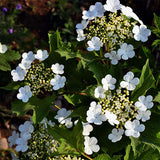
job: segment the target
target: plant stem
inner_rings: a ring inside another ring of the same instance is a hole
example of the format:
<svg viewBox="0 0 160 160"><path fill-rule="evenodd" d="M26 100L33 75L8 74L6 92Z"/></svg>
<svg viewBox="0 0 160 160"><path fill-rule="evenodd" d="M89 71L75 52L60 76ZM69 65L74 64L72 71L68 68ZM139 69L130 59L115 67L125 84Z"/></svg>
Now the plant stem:
<svg viewBox="0 0 160 160"><path fill-rule="evenodd" d="M93 159L84 153L81 153L82 155L90 160L95 160Z"/></svg>

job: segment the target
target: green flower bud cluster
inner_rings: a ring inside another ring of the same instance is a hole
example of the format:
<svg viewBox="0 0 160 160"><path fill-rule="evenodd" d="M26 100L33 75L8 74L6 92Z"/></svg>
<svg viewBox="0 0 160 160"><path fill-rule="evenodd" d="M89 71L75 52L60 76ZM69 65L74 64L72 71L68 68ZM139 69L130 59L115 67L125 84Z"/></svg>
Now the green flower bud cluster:
<svg viewBox="0 0 160 160"><path fill-rule="evenodd" d="M100 18L97 17L93 20L91 25L87 28L86 29L87 33L85 34L87 38L87 39L91 40L90 39L95 36L100 38L100 40L104 43L102 44L106 44L108 49L111 50L117 49L116 48L117 44L118 46L125 42L127 40L125 39L133 38L133 34L132 31L133 27L135 24L135 22L133 22L123 15L122 13L118 16L119 15L115 12L116 13L110 13L108 18L105 16L104 16Z"/></svg>
<svg viewBox="0 0 160 160"><path fill-rule="evenodd" d="M102 112L104 115L105 111L106 110L107 110L113 113L117 116L117 119L120 123L115 127L122 129L126 121L135 119L138 113L137 112L138 109L135 105L134 107L133 101L130 101L129 98L129 91L127 89L121 90L121 88L120 88L116 90L116 93L112 94L112 93L109 89L106 93L106 98L102 99L99 103L102 107Z"/></svg>
<svg viewBox="0 0 160 160"><path fill-rule="evenodd" d="M29 147L27 151L23 153L21 152L20 151L19 158L21 160L47 160L51 159L51 154L52 156L53 152L57 152L57 149L59 145L58 141L54 140L53 136L52 136L48 133L46 128L44 124L38 124L35 128L33 133L31 135L31 139L28 140L28 145Z"/></svg>
<svg viewBox="0 0 160 160"><path fill-rule="evenodd" d="M52 68L45 68L44 63L40 62L40 63L33 62L30 69L27 70L27 74L24 80L26 83L26 84L30 86L33 96L34 95L36 94L37 95L40 93L44 94L42 93L44 92L49 92L53 91L53 87L51 86L50 81L54 76L54 74L51 69Z"/></svg>

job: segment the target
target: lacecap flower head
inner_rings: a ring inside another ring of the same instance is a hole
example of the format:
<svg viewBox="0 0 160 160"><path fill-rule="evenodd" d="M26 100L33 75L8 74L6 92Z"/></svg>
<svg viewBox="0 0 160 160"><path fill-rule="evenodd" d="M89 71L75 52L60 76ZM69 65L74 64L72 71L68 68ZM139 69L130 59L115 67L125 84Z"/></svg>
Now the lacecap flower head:
<svg viewBox="0 0 160 160"><path fill-rule="evenodd" d="M152 103L153 98L151 95L145 96L141 95L135 103L129 98L131 93L136 87L139 83L139 78L135 77L134 76L133 72L129 72L124 75L123 79L120 83L119 89L118 87L117 89L115 85L116 83L116 79L110 75L109 74L102 78L102 86L98 86L95 90L95 96L99 101L97 102L93 101L90 105L89 109L86 114L87 114L87 119L86 117L87 122L91 124L92 123L96 125L100 125L107 120L109 124L114 127L115 126L112 131L108 136L108 139L112 141L114 143L121 140L124 134L127 136L131 136L136 138L140 136L140 133L144 131L146 129L145 128L144 124L141 124L140 121L145 122L150 119L151 113L149 109L153 107L153 101Z"/></svg>
<svg viewBox="0 0 160 160"><path fill-rule="evenodd" d="M18 81L23 81L25 85L25 86L20 88L19 91L18 95L17 93L17 98L22 100L23 102L27 102L31 96L32 97L34 95L43 94L46 92L52 92L53 90L57 90L64 87L66 79L65 76L59 76L62 75L64 72L64 65L57 63L52 65L51 68L46 68L43 62L43 61L47 59L49 55L48 54L47 50L38 50L36 54L35 54L31 51L23 53L22 55L22 59L18 66L17 65L16 69L12 70L11 73L13 81L17 82Z"/></svg>
<svg viewBox="0 0 160 160"><path fill-rule="evenodd" d="M99 51L104 45L106 49L107 47L107 52L104 56L105 58L109 58L110 59L112 64L116 65L120 59L126 60L130 58L133 58L135 54L133 44L129 44L126 42L130 39L134 39L135 41L139 41L146 42L151 34L151 32L143 23L130 7L122 5L119 0L107 0L105 5L104 3L104 5L100 2L96 2L95 5L91 5L88 10L84 10L82 13L82 21L76 25L76 30L78 35L77 38L78 41L82 41L84 40L86 41L88 46L87 49L89 51Z"/></svg>

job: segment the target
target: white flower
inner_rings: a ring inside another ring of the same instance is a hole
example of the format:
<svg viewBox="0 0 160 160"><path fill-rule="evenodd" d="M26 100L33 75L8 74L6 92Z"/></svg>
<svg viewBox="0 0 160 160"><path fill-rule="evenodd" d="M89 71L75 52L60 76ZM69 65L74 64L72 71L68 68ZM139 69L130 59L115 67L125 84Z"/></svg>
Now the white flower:
<svg viewBox="0 0 160 160"><path fill-rule="evenodd" d="M105 96L104 92L107 91L100 86L99 86L95 89L94 94L94 96L97 98L103 98L101 99L105 98L106 94Z"/></svg>
<svg viewBox="0 0 160 160"><path fill-rule="evenodd" d="M115 128L112 130L112 133L108 135L108 139L112 141L114 143L121 140L122 138L122 134L123 136L124 130L123 129L119 129L119 130Z"/></svg>
<svg viewBox="0 0 160 160"><path fill-rule="evenodd" d="M133 45L129 44L128 46L127 43L123 43L120 48L120 50L119 48L117 52L120 57L121 55L123 60L128 60L128 58L132 58L136 55L135 54L134 50Z"/></svg>
<svg viewBox="0 0 160 160"><path fill-rule="evenodd" d="M142 120L142 122L145 122L150 119L151 111L147 110L148 111L144 111L138 110L137 113L138 111L138 115L136 117L137 120Z"/></svg>
<svg viewBox="0 0 160 160"><path fill-rule="evenodd" d="M27 140L26 140L23 138L18 138L16 141L17 147L16 145L16 149L15 147L16 151L17 151L20 152L18 151L26 152L28 149Z"/></svg>
<svg viewBox="0 0 160 160"><path fill-rule="evenodd" d="M128 121L126 122L125 125L126 130L125 133L126 136L132 136L136 138L138 138L140 136L140 132L143 132L145 130L145 126L143 124L139 124L141 123L137 120L132 121L134 122Z"/></svg>
<svg viewBox="0 0 160 160"><path fill-rule="evenodd" d="M17 98L22 100L23 102L27 102L28 101L31 96L32 98L32 93L29 86L28 85L24 85L26 86L20 88L19 91L18 95L17 93Z"/></svg>
<svg viewBox="0 0 160 160"><path fill-rule="evenodd" d="M83 30L82 29L78 29L76 30L78 35L77 40L78 41L82 41L86 38Z"/></svg>
<svg viewBox="0 0 160 160"><path fill-rule="evenodd" d="M119 120L118 122L117 117L114 113L109 112L111 111L106 110L105 113L105 115L108 121L111 125L119 124Z"/></svg>
<svg viewBox="0 0 160 160"><path fill-rule="evenodd" d="M97 13L97 12L94 5L91 5L89 9L89 11L84 10L82 13L83 14L82 19L87 20L92 20L96 17Z"/></svg>
<svg viewBox="0 0 160 160"><path fill-rule="evenodd" d="M22 136L20 137L26 140L30 139L31 138L31 134L34 130L34 128L31 121L26 121L25 123L19 126L19 131L22 133L20 135Z"/></svg>
<svg viewBox="0 0 160 160"><path fill-rule="evenodd" d="M23 81L25 77L25 76L27 73L27 71L18 66L17 65L16 69L11 71L11 73L13 81L16 81L14 82L19 81Z"/></svg>
<svg viewBox="0 0 160 160"><path fill-rule="evenodd" d="M16 155L12 152L11 154L12 160L19 160Z"/></svg>
<svg viewBox="0 0 160 160"><path fill-rule="evenodd" d="M56 126L55 125L55 123L50 120L48 121L48 125L50 125L52 127Z"/></svg>
<svg viewBox="0 0 160 160"><path fill-rule="evenodd" d="M102 81L103 87L106 91L107 90L109 89L114 90L115 88L116 79L114 78L109 74L104 77L106 78L102 78Z"/></svg>
<svg viewBox="0 0 160 160"><path fill-rule="evenodd" d="M57 119L60 124L65 124L67 128L68 128L72 127L73 123L72 125L71 118L66 118L71 114L71 110L68 110L68 112L65 108L61 108L63 109L58 110L57 115L53 118Z"/></svg>
<svg viewBox="0 0 160 160"><path fill-rule="evenodd" d="M82 20L80 24L79 22L76 26L77 30L80 30L78 29L82 30L86 28L89 23L89 21L87 20Z"/></svg>
<svg viewBox="0 0 160 160"><path fill-rule="evenodd" d="M42 50L38 50L36 56L35 54L35 58L41 61L42 61L48 58L49 55L48 54L47 50L43 50L42 52Z"/></svg>
<svg viewBox="0 0 160 160"><path fill-rule="evenodd" d="M16 139L20 138L19 137L19 133L16 133L16 131L13 131L12 134L13 135L8 138L9 146L10 147L11 147L16 144Z"/></svg>
<svg viewBox="0 0 160 160"><path fill-rule="evenodd" d="M4 54L7 50L7 46L6 45L2 45L0 42L0 53Z"/></svg>
<svg viewBox="0 0 160 160"><path fill-rule="evenodd" d="M145 25L139 25L141 26L135 25L132 31L134 34L134 38L136 41L140 41L145 42L148 40L148 36L152 35L151 34L151 31L148 29L147 28Z"/></svg>
<svg viewBox="0 0 160 160"><path fill-rule="evenodd" d="M101 110L102 108L100 104L97 105L96 102L91 102L89 109L87 112L87 119L86 117L87 122L96 124L97 125L101 125L102 123L102 121L106 121L107 120L105 115L102 115L102 111Z"/></svg>
<svg viewBox="0 0 160 160"><path fill-rule="evenodd" d="M109 58L111 60L111 64L115 65L119 63L118 62L121 58L122 57L115 52L117 51L112 51L109 53L105 53L104 57L107 58Z"/></svg>
<svg viewBox="0 0 160 160"><path fill-rule="evenodd" d="M104 7L101 2L96 2L95 5L95 9L97 13L96 12L96 17L102 17L103 16L105 11Z"/></svg>
<svg viewBox="0 0 160 160"><path fill-rule="evenodd" d="M83 128L83 132L81 133L85 136L89 136L90 132L93 131L93 128L91 124L82 122Z"/></svg>
<svg viewBox="0 0 160 160"><path fill-rule="evenodd" d="M137 99L140 100L136 102L135 105L138 109L142 111L146 111L148 109L152 108L154 104L153 105L152 99L153 101L153 97L150 95L146 96L145 98L145 96L141 96Z"/></svg>
<svg viewBox="0 0 160 160"><path fill-rule="evenodd" d="M52 71L56 74L63 74L64 72L64 65L61 65L58 63L54 64L51 66Z"/></svg>
<svg viewBox="0 0 160 160"><path fill-rule="evenodd" d="M27 52L29 53L24 52L22 55L22 60L20 64L18 65L23 69L29 69L31 67L31 63L35 60L35 57L32 51Z"/></svg>
<svg viewBox="0 0 160 160"><path fill-rule="evenodd" d="M63 75L62 77L59 75L54 75L56 76L52 79L51 79L50 83L53 87L54 90L57 90L64 87L66 79Z"/></svg>
<svg viewBox="0 0 160 160"><path fill-rule="evenodd" d="M93 50L97 51L101 49L100 48L103 44L100 40L100 38L98 37L92 37L92 39L86 43L90 46L86 49L89 51L93 51Z"/></svg>
<svg viewBox="0 0 160 160"><path fill-rule="evenodd" d="M120 85L122 88L126 88L130 91L134 90L136 85L139 83L139 78L134 78L134 74L131 72L129 72L125 75L124 75L123 79L126 81L121 81Z"/></svg>
<svg viewBox="0 0 160 160"><path fill-rule="evenodd" d="M105 6L104 4L104 9L111 12L115 12L121 8L121 5L119 0L107 0Z"/></svg>
<svg viewBox="0 0 160 160"><path fill-rule="evenodd" d="M97 141L98 142L96 138L95 137L91 137L91 138L87 136L84 137L85 139L84 143L85 147L85 153L89 155L92 155L94 151L95 152L98 152L100 149L99 145L97 145Z"/></svg>
<svg viewBox="0 0 160 160"><path fill-rule="evenodd" d="M143 23L139 18L133 11L132 8L131 8L127 6L127 7L123 5L121 5L121 10L123 14L124 15L128 17L128 18L132 18L136 20L141 24L143 24Z"/></svg>

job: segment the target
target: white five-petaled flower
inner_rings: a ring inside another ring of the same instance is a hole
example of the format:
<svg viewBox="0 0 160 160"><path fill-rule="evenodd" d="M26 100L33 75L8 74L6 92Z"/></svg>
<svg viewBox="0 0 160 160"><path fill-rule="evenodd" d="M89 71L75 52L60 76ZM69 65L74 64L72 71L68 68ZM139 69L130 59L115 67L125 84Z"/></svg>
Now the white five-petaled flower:
<svg viewBox="0 0 160 160"><path fill-rule="evenodd" d="M16 131L13 131L12 134L13 135L8 138L9 146L10 147L11 147L16 144L16 141L19 137L19 133L16 133Z"/></svg>
<svg viewBox="0 0 160 160"><path fill-rule="evenodd" d="M24 52L22 55L22 60L20 64L18 65L23 69L29 69L31 67L31 63L35 60L35 56L32 51L27 52L29 53Z"/></svg>
<svg viewBox="0 0 160 160"><path fill-rule="evenodd" d="M16 148L16 151L20 152L18 151L26 152L28 149L27 140L22 137L23 138L18 138L16 141L17 146L16 146L15 150Z"/></svg>
<svg viewBox="0 0 160 160"><path fill-rule="evenodd" d="M23 81L25 77L25 76L27 73L27 71L18 66L17 65L16 69L12 70L11 73L13 81L16 81L14 82L19 81Z"/></svg>
<svg viewBox="0 0 160 160"><path fill-rule="evenodd" d="M106 95L104 94L106 90L100 86L99 86L95 89L94 94L94 96L97 98L103 98L101 99L105 98Z"/></svg>
<svg viewBox="0 0 160 160"><path fill-rule="evenodd" d="M78 29L82 30L86 28L89 23L89 21L87 20L82 20L80 24L79 22L76 26L77 30L80 30Z"/></svg>
<svg viewBox="0 0 160 160"><path fill-rule="evenodd" d="M139 25L135 25L132 31L134 34L134 38L136 41L140 41L145 42L148 40L148 36L152 35L151 34L151 31L149 29L148 30L146 26L142 24L143 25L137 26Z"/></svg>
<svg viewBox="0 0 160 160"><path fill-rule="evenodd" d="M97 2L95 3L96 17L102 17L103 16L105 11L104 7L101 2Z"/></svg>
<svg viewBox="0 0 160 160"><path fill-rule="evenodd" d="M111 64L115 65L119 63L118 62L121 58L121 56L120 55L115 52L117 51L112 51L109 53L105 53L104 57L107 58L109 58L111 60Z"/></svg>
<svg viewBox="0 0 160 160"><path fill-rule="evenodd" d="M96 17L97 13L97 12L94 5L91 5L89 9L89 11L84 10L82 13L83 14L82 19L87 20L92 20Z"/></svg>
<svg viewBox="0 0 160 160"><path fill-rule="evenodd" d="M133 45L129 44L129 46L127 43L123 43L120 48L120 50L119 48L117 52L120 57L121 55L123 60L128 60L128 58L132 58L136 55L135 54L134 50Z"/></svg>
<svg viewBox="0 0 160 160"><path fill-rule="evenodd" d="M101 110L102 108L100 104L97 105L96 102L92 101L94 102L91 102L89 109L87 112L87 119L86 117L87 122L96 124L97 125L101 125L102 123L102 121L106 121L107 119L105 115L101 113L103 112Z"/></svg>
<svg viewBox="0 0 160 160"><path fill-rule="evenodd" d="M71 110L68 110L68 112L65 108L61 108L63 109L58 110L57 115L53 118L57 119L60 124L65 124L67 128L68 128L72 127L73 123L72 124L71 118L66 118L71 114Z"/></svg>
<svg viewBox="0 0 160 160"><path fill-rule="evenodd" d="M123 136L124 130L123 129L119 129L119 130L115 128L112 130L112 133L108 135L108 139L112 141L114 143L121 140L122 138L122 134Z"/></svg>
<svg viewBox="0 0 160 160"><path fill-rule="evenodd" d="M136 85L139 83L139 78L134 78L134 74L131 72L129 72L125 75L124 75L123 79L126 81L121 81L120 85L122 88L126 88L130 91L134 90Z"/></svg>
<svg viewBox="0 0 160 160"><path fill-rule="evenodd" d="M137 138L140 136L140 132L143 132L145 130L145 126L142 124L140 124L139 120L134 120L133 122L129 121L126 122L124 126L125 126L126 130L125 131L125 135L127 136L131 136Z"/></svg>
<svg viewBox="0 0 160 160"><path fill-rule="evenodd" d="M114 78L109 74L104 77L106 78L102 78L102 81L103 87L106 91L107 90L109 89L114 90L115 88L116 79Z"/></svg>
<svg viewBox="0 0 160 160"><path fill-rule="evenodd" d="M0 53L4 54L7 50L7 46L3 44L0 43Z"/></svg>
<svg viewBox="0 0 160 160"><path fill-rule="evenodd" d="M61 65L58 63L54 64L51 66L52 71L56 74L63 74L64 72L64 65Z"/></svg>
<svg viewBox="0 0 160 160"><path fill-rule="evenodd" d="M97 141L98 142L96 138L95 137L91 137L91 138L87 136L84 137L85 139L84 143L85 147L85 153L89 155L92 155L94 151L95 152L98 152L100 149L99 145L97 145Z"/></svg>
<svg viewBox="0 0 160 160"><path fill-rule="evenodd" d="M83 128L83 132L81 133L85 136L89 136L90 132L93 131L93 126L91 124L82 122Z"/></svg>
<svg viewBox="0 0 160 160"><path fill-rule="evenodd" d="M105 6L104 4L104 9L111 12L117 12L117 9L118 11L121 7L120 1L118 0L107 0Z"/></svg>
<svg viewBox="0 0 160 160"><path fill-rule="evenodd" d="M23 102L27 102L28 101L31 96L32 98L32 93L29 86L28 85L24 85L26 86L19 88L19 93L17 94L17 98L22 100Z"/></svg>
<svg viewBox="0 0 160 160"><path fill-rule="evenodd" d="M143 23L139 18L133 11L132 8L131 8L127 6L121 5L121 10L123 14L124 15L128 17L128 18L132 18L136 20L141 24L143 24Z"/></svg>
<svg viewBox="0 0 160 160"><path fill-rule="evenodd" d="M107 110L105 111L105 115L108 121L111 125L119 124L119 121L117 120L117 116L113 113Z"/></svg>
<svg viewBox="0 0 160 160"><path fill-rule="evenodd" d="M153 101L153 97L150 95L146 96L145 98L145 96L141 96L137 99L140 100L136 102L135 105L138 109L142 111L146 111L148 109L152 108L154 104L153 105L152 99Z"/></svg>
<svg viewBox="0 0 160 160"><path fill-rule="evenodd" d="M86 49L89 51L94 51L92 50L99 51L100 49L100 48L103 44L100 40L100 38L98 37L91 37L93 38L89 41L87 43L89 47Z"/></svg>
<svg viewBox="0 0 160 160"><path fill-rule="evenodd" d="M64 87L66 79L63 75L62 77L59 75L55 75L53 79L51 79L50 83L53 87L54 90L57 90Z"/></svg>
<svg viewBox="0 0 160 160"><path fill-rule="evenodd" d="M83 30L82 29L78 29L76 30L78 35L77 40L78 41L82 41L86 38Z"/></svg>
<svg viewBox="0 0 160 160"><path fill-rule="evenodd" d="M138 111L138 115L136 117L137 120L142 120L142 122L145 122L150 119L151 111L148 110L144 111L138 110L137 113Z"/></svg>
<svg viewBox="0 0 160 160"><path fill-rule="evenodd" d="M48 54L47 50L43 50L42 52L42 50L38 50L36 56L35 54L35 58L41 61L42 61L48 58L49 55Z"/></svg>

